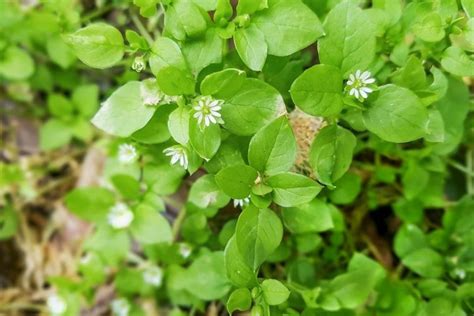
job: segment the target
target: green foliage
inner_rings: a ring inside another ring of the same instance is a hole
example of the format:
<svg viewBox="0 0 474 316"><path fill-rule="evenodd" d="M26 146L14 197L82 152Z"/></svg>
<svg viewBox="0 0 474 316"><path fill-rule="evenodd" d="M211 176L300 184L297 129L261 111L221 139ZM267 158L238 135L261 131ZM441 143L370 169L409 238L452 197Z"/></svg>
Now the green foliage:
<svg viewBox="0 0 474 316"><path fill-rule="evenodd" d="M74 263L78 274L51 278L51 284L68 308L53 315L76 315L96 304L92 293L113 286L120 307L110 303L114 315L149 315L157 305L171 315L193 315L243 312L261 316L282 315L471 315L474 309L473 221L474 167L472 87L473 68L473 7L469 1L326 0L145 0L80 3L76 1L51 1L29 6L17 0L0 3L0 81L9 102L40 122L38 144L44 155L86 156L88 146L105 153L104 167L97 186L73 188L64 198L64 205L75 216L92 224L81 248L83 259ZM32 172L24 162L11 162L11 152L3 149L0 170L0 240L11 238L22 228L23 208L34 198ZM58 172L51 164L48 179L54 179Z"/></svg>

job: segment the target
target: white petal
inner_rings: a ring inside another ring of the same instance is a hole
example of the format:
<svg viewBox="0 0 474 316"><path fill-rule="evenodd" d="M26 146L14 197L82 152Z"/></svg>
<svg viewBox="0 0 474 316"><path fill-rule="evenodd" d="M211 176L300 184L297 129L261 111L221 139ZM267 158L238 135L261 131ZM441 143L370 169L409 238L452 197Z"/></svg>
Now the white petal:
<svg viewBox="0 0 474 316"><path fill-rule="evenodd" d="M356 90L355 88L352 88L349 93L352 97L353 96Z"/></svg>
<svg viewBox="0 0 474 316"><path fill-rule="evenodd" d="M184 163L183 165L184 169L188 169L188 159L186 154L182 155L184 156Z"/></svg>
<svg viewBox="0 0 474 316"><path fill-rule="evenodd" d="M198 118L198 123L201 124L203 120L203 116L201 112Z"/></svg>
<svg viewBox="0 0 474 316"><path fill-rule="evenodd" d="M354 81L352 80L348 80L347 83L347 85L352 86L354 83Z"/></svg>
<svg viewBox="0 0 474 316"><path fill-rule="evenodd" d="M221 106L216 106L212 108L211 107L211 111L220 111L221 110Z"/></svg>
<svg viewBox="0 0 474 316"><path fill-rule="evenodd" d="M207 115L205 118L205 126L209 126L210 124L209 118Z"/></svg>
<svg viewBox="0 0 474 316"><path fill-rule="evenodd" d="M172 155L171 164L175 165L174 164L180 159L180 156L176 154L173 156Z"/></svg>
<svg viewBox="0 0 474 316"><path fill-rule="evenodd" d="M371 73L368 71L366 71L362 73L361 77L362 79L366 79L370 77Z"/></svg>
<svg viewBox="0 0 474 316"><path fill-rule="evenodd" d="M214 101L210 102L209 107L211 108L215 107L219 105L219 101L217 100L212 100Z"/></svg>
<svg viewBox="0 0 474 316"><path fill-rule="evenodd" d="M214 116L210 115L208 116L210 121L215 124L216 122L217 124L216 118L215 120Z"/></svg>
<svg viewBox="0 0 474 316"><path fill-rule="evenodd" d="M365 98L364 99L368 97L366 96L368 96L366 92L361 89L359 91L361 96L363 97L361 98Z"/></svg>
<svg viewBox="0 0 474 316"><path fill-rule="evenodd" d="M359 98L359 90L358 89L354 89L354 96L357 98Z"/></svg>
<svg viewBox="0 0 474 316"><path fill-rule="evenodd" d="M355 79L354 74L350 74L349 78L352 83L351 84L355 81Z"/></svg>
<svg viewBox="0 0 474 316"><path fill-rule="evenodd" d="M221 117L221 114L219 112L211 111L211 115L215 117Z"/></svg>
<svg viewBox="0 0 474 316"><path fill-rule="evenodd" d="M369 79L365 79L363 82L363 83L368 84L374 83L375 81L375 79L373 78L367 78Z"/></svg>
<svg viewBox="0 0 474 316"><path fill-rule="evenodd" d="M362 87L361 90L367 93L370 93L374 91L370 88L366 87Z"/></svg>
<svg viewBox="0 0 474 316"><path fill-rule="evenodd" d="M201 112L196 112L193 116L194 118L198 118L201 114L202 116Z"/></svg>
<svg viewBox="0 0 474 316"><path fill-rule="evenodd" d="M359 70L357 70L355 76L357 79L360 79L361 75L361 71Z"/></svg>

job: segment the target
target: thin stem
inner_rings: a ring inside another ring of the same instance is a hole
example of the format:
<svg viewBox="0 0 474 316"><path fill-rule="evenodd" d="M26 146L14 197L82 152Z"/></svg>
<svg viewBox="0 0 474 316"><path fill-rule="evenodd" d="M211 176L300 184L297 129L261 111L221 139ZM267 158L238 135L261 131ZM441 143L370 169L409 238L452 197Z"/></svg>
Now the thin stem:
<svg viewBox="0 0 474 316"><path fill-rule="evenodd" d="M140 33L147 41L150 46L152 45L154 41L150 34L146 29L143 24L135 13L131 13L131 18L135 26L136 26Z"/></svg>
<svg viewBox="0 0 474 316"><path fill-rule="evenodd" d="M174 222L172 228L172 232L173 240L177 240L178 234L179 236L180 229L185 217L186 213L186 209L184 206L179 212L177 217Z"/></svg>
<svg viewBox="0 0 474 316"><path fill-rule="evenodd" d="M83 16L80 21L82 23L87 22L97 17L101 16L114 8L114 4L107 4L90 13Z"/></svg>
<svg viewBox="0 0 474 316"><path fill-rule="evenodd" d="M470 195L474 195L474 151L471 147L466 153L466 169L467 169L469 173L467 175L466 180L466 184L467 194Z"/></svg>
<svg viewBox="0 0 474 316"><path fill-rule="evenodd" d="M455 168L464 173L468 176L468 181L469 179L469 177L474 177L474 169L473 171L471 166L471 169L462 165L456 161L451 159L448 159L447 161L449 165L450 165ZM472 159L472 154L471 152L471 157L470 159ZM467 156L468 163L469 161L469 159ZM468 153L469 155L469 150ZM471 163L472 165L472 160Z"/></svg>

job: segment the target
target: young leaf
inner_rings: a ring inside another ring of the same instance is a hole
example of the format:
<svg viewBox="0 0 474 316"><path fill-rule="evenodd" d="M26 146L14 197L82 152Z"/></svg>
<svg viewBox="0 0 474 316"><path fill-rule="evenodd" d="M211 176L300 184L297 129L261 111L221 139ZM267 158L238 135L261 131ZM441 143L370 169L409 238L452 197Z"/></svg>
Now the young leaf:
<svg viewBox="0 0 474 316"><path fill-rule="evenodd" d="M66 98L63 95L55 93L53 93L48 95L47 104L49 112L54 116L61 118L62 117L67 117L71 115L72 115L74 108L73 109L73 104Z"/></svg>
<svg viewBox="0 0 474 316"><path fill-rule="evenodd" d="M343 87L343 80L339 69L333 66L320 64L309 68L294 81L290 89L291 96L295 104L305 112L312 115L317 115L327 117L339 114L343 106L343 97L342 93Z"/></svg>
<svg viewBox="0 0 474 316"><path fill-rule="evenodd" d="M220 208L225 206L229 202L230 198L220 190L216 183L213 175L205 175L197 180L192 186L190 191L188 200L193 203L200 208L204 209L209 208Z"/></svg>
<svg viewBox="0 0 474 316"><path fill-rule="evenodd" d="M82 219L98 223L105 222L110 208L114 205L115 201L114 194L110 191L106 189L98 187L85 187L83 188L78 188L68 193L65 199L65 203L68 209L77 216Z"/></svg>
<svg viewBox="0 0 474 316"><path fill-rule="evenodd" d="M219 148L221 141L221 132L220 128L218 124L213 124L205 127L201 126L195 118L191 118L189 122L189 136L190 142L194 150L198 153L200 157L208 161L212 158Z"/></svg>
<svg viewBox="0 0 474 316"><path fill-rule="evenodd" d="M375 56L375 33L374 28L367 14L352 2L348 1L344 1L333 8L329 13L324 24L324 28L327 34L318 43L320 63L339 67L344 77L358 70L366 70L371 63Z"/></svg>
<svg viewBox="0 0 474 316"><path fill-rule="evenodd" d="M334 227L333 221L331 215L331 211L327 204L319 199L313 199L310 203L299 205L295 207L283 208L282 213L284 224L292 233L300 234L326 231Z"/></svg>
<svg viewBox="0 0 474 316"><path fill-rule="evenodd" d="M149 60L150 67L153 74L157 76L160 71L164 68L169 67L175 67L184 71L188 69L187 64L182 54L179 46L171 39L164 37L158 37L151 47L151 54Z"/></svg>
<svg viewBox="0 0 474 316"><path fill-rule="evenodd" d="M308 46L313 43L324 34L321 24L317 16L304 4L299 0L268 0L268 9L266 9L256 12L252 18L251 23L257 26L264 35L268 48L268 53L277 56L288 56Z"/></svg>
<svg viewBox="0 0 474 316"><path fill-rule="evenodd" d="M278 305L283 303L289 298L290 292L280 281L273 279L265 279L261 285L265 302L270 305Z"/></svg>
<svg viewBox="0 0 474 316"><path fill-rule="evenodd" d="M189 139L189 129L190 115L189 110L185 107L180 106L171 113L169 117L168 124L168 128L171 135L175 141L183 145L187 144Z"/></svg>
<svg viewBox="0 0 474 316"><path fill-rule="evenodd" d="M263 33L254 25L252 24L245 28L238 29L235 33L234 38L235 47L238 53L244 63L252 70L257 71L261 71L265 63L267 55L267 45L265 41Z"/></svg>
<svg viewBox="0 0 474 316"><path fill-rule="evenodd" d="M33 60L27 52L17 47L11 46L2 52L2 57L0 61L0 75L8 79L13 80L21 80L26 79L33 74L35 69L35 65Z"/></svg>
<svg viewBox="0 0 474 316"><path fill-rule="evenodd" d="M246 77L246 73L240 69L229 68L218 72L213 73L205 77L201 83L200 90L203 95L212 95L219 99L229 98L239 92L240 88L244 85Z"/></svg>
<svg viewBox="0 0 474 316"><path fill-rule="evenodd" d="M440 254L433 250L429 248L422 248L411 252L407 255L402 258L402 263L411 270L415 272L423 277L428 278L437 278L441 277L444 273L444 259Z"/></svg>
<svg viewBox="0 0 474 316"><path fill-rule="evenodd" d="M194 94L195 90L195 81L193 76L186 70L182 70L179 68L172 66L168 67L164 67L157 73L156 78L158 85L163 92L168 95L174 96L181 95L190 95Z"/></svg>
<svg viewBox="0 0 474 316"><path fill-rule="evenodd" d="M239 216L236 228L236 240L239 251L242 255L246 263L255 271L276 249L279 245L282 239L283 233L283 228L280 220L274 212L268 209L259 209L250 205Z"/></svg>
<svg viewBox="0 0 474 316"><path fill-rule="evenodd" d="M152 207L145 204L141 204L135 209L134 219L130 227L133 237L139 242L144 245L168 242L172 242L172 236L171 227L168 221Z"/></svg>
<svg viewBox="0 0 474 316"><path fill-rule="evenodd" d="M228 313L231 314L235 311L245 311L250 309L252 303L252 299L250 291L246 288L241 288L234 290L230 295L227 301L226 305Z"/></svg>
<svg viewBox="0 0 474 316"><path fill-rule="evenodd" d="M250 165L262 173L269 175L273 175L282 172L288 171L294 164L296 157L297 146L295 137L286 116L282 116L260 130L252 137L249 146L248 159Z"/></svg>
<svg viewBox="0 0 474 316"><path fill-rule="evenodd" d="M470 77L474 76L474 62L462 49L455 46L451 46L444 51L443 56L441 62L442 67L448 72L457 76L466 76Z"/></svg>
<svg viewBox="0 0 474 316"><path fill-rule="evenodd" d="M287 172L285 173L281 173L270 177L267 181L268 185L273 188L272 194L273 196L273 201L279 205L285 207L290 207L302 204L307 203L314 199L321 190L322 188L318 183L309 178L299 174Z"/></svg>
<svg viewBox="0 0 474 316"><path fill-rule="evenodd" d="M212 64L216 64L222 62L223 48L223 40L218 35L214 28L208 29L203 37L189 40L184 43L182 51L187 61L189 61L189 66L192 72L196 75L203 69Z"/></svg>
<svg viewBox="0 0 474 316"><path fill-rule="evenodd" d="M97 127L110 134L123 137L129 136L134 132L144 127L152 117L156 108L144 104L141 92L142 83L136 81L130 81L116 90L102 105L102 106L92 119L92 123Z"/></svg>
<svg viewBox="0 0 474 316"><path fill-rule="evenodd" d="M236 165L230 166L223 169L218 172L215 177L216 182L218 185L226 194L235 199L242 199L248 197L251 191L251 187L253 186L258 175L257 171L253 168L249 166L242 164L238 164Z"/></svg>
<svg viewBox="0 0 474 316"><path fill-rule="evenodd" d="M72 132L69 125L66 123L57 119L50 119L43 125L41 127L39 131L39 145L42 150L50 150L58 148L67 144L71 141L72 137Z"/></svg>
<svg viewBox="0 0 474 316"><path fill-rule="evenodd" d="M370 102L370 107L364 114L364 121L367 129L386 141L398 143L402 143L412 141L422 137L427 133L428 112L417 96L411 90L394 85L387 85L380 88L378 94L374 100Z"/></svg>
<svg viewBox="0 0 474 316"><path fill-rule="evenodd" d="M343 176L348 169L352 161L352 157L353 151L356 145L356 137L349 131L336 125L328 125L319 131L311 146L309 161L319 181L324 184L332 186L334 182Z"/></svg>
<svg viewBox="0 0 474 316"><path fill-rule="evenodd" d="M65 35L65 40L73 49L76 55L82 62L91 67L101 69L108 68L119 62L122 58L124 54L124 41L120 31L110 25L103 23L94 23L96 24L91 24L71 34Z"/></svg>

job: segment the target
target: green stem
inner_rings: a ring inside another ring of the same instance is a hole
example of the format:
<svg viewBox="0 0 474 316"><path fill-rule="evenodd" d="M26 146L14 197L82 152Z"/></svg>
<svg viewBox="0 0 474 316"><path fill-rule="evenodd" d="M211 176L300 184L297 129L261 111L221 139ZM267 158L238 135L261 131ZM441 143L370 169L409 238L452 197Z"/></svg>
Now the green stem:
<svg viewBox="0 0 474 316"><path fill-rule="evenodd" d="M173 240L177 240L180 230L182 224L186 215L186 209L184 206L179 212L179 213L173 224L172 228L172 232Z"/></svg>
<svg viewBox="0 0 474 316"><path fill-rule="evenodd" d="M97 17L101 16L114 8L114 4L107 4L90 13L83 16L80 21L82 23L87 22Z"/></svg>
<svg viewBox="0 0 474 316"><path fill-rule="evenodd" d="M469 172L466 178L466 182L467 194L470 195L474 195L474 151L471 147L466 153L466 168ZM470 172L470 177L469 175Z"/></svg>
<svg viewBox="0 0 474 316"><path fill-rule="evenodd" d="M146 29L142 22L141 21L135 13L131 13L131 18L134 24L137 28L139 32L147 41L150 46L152 46L154 41L150 34Z"/></svg>
<svg viewBox="0 0 474 316"><path fill-rule="evenodd" d="M456 161L451 159L449 159L447 160L448 164L462 172L466 174L469 180L470 177L474 177L474 170L471 169L473 168L466 167L462 165ZM472 163L472 151L470 155L469 151L468 151L466 159L468 164L469 164L469 159L471 159L471 165ZM471 156L471 158L467 157L470 156Z"/></svg>

